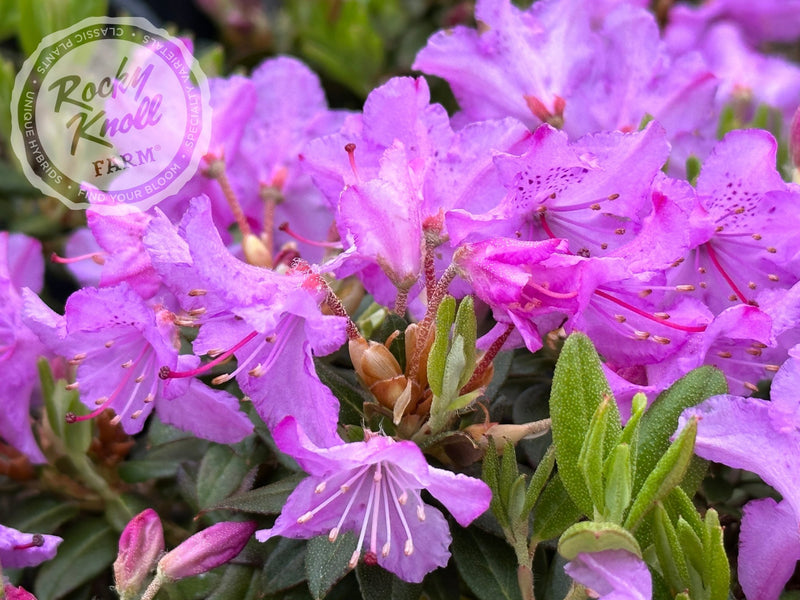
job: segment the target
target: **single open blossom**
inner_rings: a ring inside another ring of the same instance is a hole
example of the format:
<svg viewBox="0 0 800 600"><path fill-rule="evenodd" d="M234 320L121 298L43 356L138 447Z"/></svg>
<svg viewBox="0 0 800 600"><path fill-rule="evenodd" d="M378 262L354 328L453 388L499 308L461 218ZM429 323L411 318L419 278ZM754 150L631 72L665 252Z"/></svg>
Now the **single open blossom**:
<svg viewBox="0 0 800 600"><path fill-rule="evenodd" d="M754 501L745 506L740 543L739 580L747 597L769 600L777 599L800 558L800 462L800 396L797 391L800 384L800 348L796 347L775 376L771 389L772 401L726 395L715 396L683 412L679 420L678 430L682 429L691 418L699 418L695 453L706 459L754 472L784 496L778 504L772 500Z"/></svg>
<svg viewBox="0 0 800 600"><path fill-rule="evenodd" d="M697 182L698 206L688 223L693 242L689 253L678 267L668 272L670 283L691 287L688 294L701 300L716 314L737 303L753 303L757 294L766 289L787 289L798 281L797 256L800 247L795 233L800 227L800 220L796 207L800 199L800 188L793 184L785 184L776 168L777 141L767 132L759 130L737 130L731 132L718 144L705 162Z"/></svg>
<svg viewBox="0 0 800 600"><path fill-rule="evenodd" d="M565 571L575 580L594 592L593 597L610 600L651 600L652 582L650 573L645 562L636 556L624 550L605 550L599 552L581 553L565 566Z"/></svg>
<svg viewBox="0 0 800 600"><path fill-rule="evenodd" d="M274 536L309 538L325 533L333 542L342 531L354 531L358 536L358 544L349 564L354 568L364 551L364 561L369 564L378 564L408 582L420 582L428 572L447 564L451 538L448 525L440 511L423 502L419 490L426 489L449 510L458 523L465 527L488 508L492 493L482 481L429 466L418 447L410 441L396 441L388 437L367 431L365 441L321 448L311 442L290 416L273 431L274 440L280 449L294 458L310 476L298 485L272 528L256 532L256 538L263 542Z"/></svg>
<svg viewBox="0 0 800 600"><path fill-rule="evenodd" d="M163 309L153 310L126 283L108 288L88 288L77 291L68 299L63 317L52 311L35 294L27 293L25 299L25 321L47 346L77 366L77 378L70 388L79 390L82 402L92 410L91 414L77 419L91 418L108 408L113 409L124 430L132 434L141 431L148 415L156 409L162 421L193 432L199 436L223 443L236 443L252 432L252 425L244 413L239 411L236 398L220 390L213 389L195 379L166 383L159 378L160 367L167 365L174 369L191 368L200 361L194 356L178 356L177 330L172 313Z"/></svg>
<svg viewBox="0 0 800 600"><path fill-rule="evenodd" d="M161 376L172 382L190 381L218 362L235 355L238 362L236 369L221 378L225 381L236 378L242 390L252 401L259 415L270 428L290 414L297 415L314 441L323 445L340 443L336 429L340 404L328 387L318 379L312 356L329 354L339 348L345 340L345 318L322 314L319 306L327 291L319 287L320 274L293 269L282 273L247 264L235 258L224 245L212 220L210 203L204 196L193 200L180 225L180 232L162 215L157 215L144 241L156 267L186 312L183 323L200 327L192 346L198 355L209 354L213 360L202 367L176 369L166 361Z"/></svg>
<svg viewBox="0 0 800 600"><path fill-rule="evenodd" d="M0 367L4 375L0 378L0 437L34 462L43 463L45 459L34 438L31 428L30 405L32 394L38 385L37 359L41 356L47 354L47 350L22 319L22 302L21 293L23 286L39 290L42 284L44 268L40 242L23 235L0 232Z"/></svg>
<svg viewBox="0 0 800 600"><path fill-rule="evenodd" d="M59 536L24 533L10 527L0 525L0 564L5 568L18 568L35 566L54 557L58 546L63 540Z"/></svg>

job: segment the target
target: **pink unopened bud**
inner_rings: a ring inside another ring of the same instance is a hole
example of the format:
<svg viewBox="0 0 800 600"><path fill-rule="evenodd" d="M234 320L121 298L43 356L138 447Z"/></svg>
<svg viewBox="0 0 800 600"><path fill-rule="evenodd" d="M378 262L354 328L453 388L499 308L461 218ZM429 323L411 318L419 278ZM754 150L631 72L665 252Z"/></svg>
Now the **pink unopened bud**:
<svg viewBox="0 0 800 600"><path fill-rule="evenodd" d="M255 531L257 526L255 522L226 522L218 523L190 537L163 557L158 564L159 573L170 580L177 580L203 573L208 571L227 562L239 554Z"/></svg>
<svg viewBox="0 0 800 600"><path fill-rule="evenodd" d="M122 599L136 596L149 572L153 569L159 557L164 552L164 540L162 524L158 515L153 509L146 509L133 518L127 525L120 536L118 556L113 564L116 587Z"/></svg>
<svg viewBox="0 0 800 600"><path fill-rule="evenodd" d="M4 585L5 600L37 600L35 596L21 587L15 587L9 584Z"/></svg>

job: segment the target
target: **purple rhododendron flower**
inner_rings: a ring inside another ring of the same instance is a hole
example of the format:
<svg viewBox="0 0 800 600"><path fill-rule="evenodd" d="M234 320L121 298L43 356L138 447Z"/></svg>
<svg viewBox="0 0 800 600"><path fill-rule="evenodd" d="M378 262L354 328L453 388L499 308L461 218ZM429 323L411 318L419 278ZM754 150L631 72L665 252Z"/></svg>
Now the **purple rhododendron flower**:
<svg viewBox="0 0 800 600"><path fill-rule="evenodd" d="M58 546L63 540L59 536L24 533L10 527L0 525L0 565L6 568L19 568L37 565L54 557Z"/></svg>
<svg viewBox="0 0 800 600"><path fill-rule="evenodd" d="M491 491L482 481L429 466L419 448L413 442L401 441L367 431L365 441L321 448L312 443L290 416L273 430L274 441L282 451L293 457L311 475L298 485L272 528L256 532L256 538L263 542L274 536L309 538L326 533L333 542L341 531L355 531L359 537L358 545L351 559L350 566L356 566L363 549L365 562L379 565L406 581L419 583L429 571L447 565L451 538L448 525L440 511L423 502L419 491L425 489L444 505L462 526L466 526L490 507Z"/></svg>
<svg viewBox="0 0 800 600"><path fill-rule="evenodd" d="M771 389L772 401L726 395L715 396L683 412L679 420L678 432L693 418L698 418L698 430L694 452L703 458L756 473L784 497L780 503L764 500L753 502L746 506L742 524L741 550L739 560L739 578L747 598L777 599L800 557L800 484L798 480L800 449L800 396L797 391L800 384L800 348L796 347L775 376ZM765 535L765 531L774 531L774 535Z"/></svg>
<svg viewBox="0 0 800 600"><path fill-rule="evenodd" d="M480 0L476 6L477 31L461 26L434 34L417 56L413 68L445 78L450 84L463 112L459 119L464 121L513 116L533 128L545 122L561 127L573 137L600 130L634 131L647 114L653 116L667 127L672 142L713 127L712 109L715 81L702 61L692 58L671 62L660 44L658 28L652 14L627 2L589 2L585 0L540 1L524 11L516 8L509 0Z"/></svg>
<svg viewBox="0 0 800 600"><path fill-rule="evenodd" d="M569 576L593 592L592 597L597 597L603 600L650 600L652 596L652 582L650 573L645 562L636 556L624 550L605 550L599 552L581 553L564 567Z"/></svg>
<svg viewBox="0 0 800 600"><path fill-rule="evenodd" d="M195 379L176 382L164 382L158 377L162 366L190 368L199 361L194 356L178 356L178 334L173 314L162 308L153 310L126 283L114 287L78 290L68 299L63 317L53 312L35 294L27 293L25 299L25 321L47 346L77 366L76 380L69 388L79 389L82 402L92 410L91 414L76 419L92 418L108 408L113 409L124 430L132 434L141 431L148 415L155 407L162 421L193 432L200 437L223 443L236 443L252 432L252 425L244 413L240 412L237 399L224 391L212 389Z"/></svg>
<svg viewBox="0 0 800 600"><path fill-rule="evenodd" d="M326 294L319 286L319 274L293 269L284 274L247 264L235 258L224 245L212 220L209 201L202 196L192 202L179 227L185 240L163 215L157 217L145 238L145 243L156 266L186 312L184 323L201 327L192 347L198 355L209 354L215 359L200 368L176 369L165 361L163 375L171 381L189 380L233 354L238 360L237 368L223 379L236 378L243 392L250 397L259 415L270 428L289 415L297 415L314 441L323 445L341 443L336 431L340 405L328 387L321 383L314 368L313 356L329 354L339 348L345 341L346 320L337 316L323 315L318 306Z"/></svg>
<svg viewBox="0 0 800 600"><path fill-rule="evenodd" d="M31 428L30 406L31 396L38 385L37 359L49 352L23 321L21 290L23 284L37 290L41 288L44 268L41 252L41 243L24 235L0 232L0 366L4 374L0 379L0 437L35 463L44 463L45 459L34 438Z"/></svg>

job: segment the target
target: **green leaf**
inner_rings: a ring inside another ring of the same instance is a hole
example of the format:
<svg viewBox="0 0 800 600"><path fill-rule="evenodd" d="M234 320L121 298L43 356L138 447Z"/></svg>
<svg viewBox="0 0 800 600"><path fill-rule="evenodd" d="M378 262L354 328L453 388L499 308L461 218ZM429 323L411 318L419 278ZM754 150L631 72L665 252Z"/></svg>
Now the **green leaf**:
<svg viewBox="0 0 800 600"><path fill-rule="evenodd" d="M511 442L507 442L500 462L500 469L498 487L498 491L502 508L506 514L510 514L509 509L511 502L511 494L513 486L519 475L515 449Z"/></svg>
<svg viewBox="0 0 800 600"><path fill-rule="evenodd" d="M602 370L600 360L589 338L579 333L574 333L565 342L554 373L550 403L553 441L555 446L559 473L564 484L574 502L585 515L593 514L593 503L578 461L592 417L604 396L611 396L611 392ZM603 458L616 444L621 432L619 415L616 403L609 408L609 428L605 441Z"/></svg>
<svg viewBox="0 0 800 600"><path fill-rule="evenodd" d="M3 524L25 532L51 534L55 532L61 525L77 515L79 511L77 505L70 502L45 497L29 498L24 502L17 504L9 517L4 517Z"/></svg>
<svg viewBox="0 0 800 600"><path fill-rule="evenodd" d="M649 408L642 419L639 432L639 442L635 459L636 473L634 481L634 494L638 492L647 477L670 445L669 439L676 431L680 414L687 408L698 404L710 396L727 393L727 383L722 372L712 367L706 366L694 370L679 380L657 398ZM693 462L698 466L707 464L699 458L695 458Z"/></svg>
<svg viewBox="0 0 800 600"><path fill-rule="evenodd" d="M594 506L594 514L603 514L605 509L604 484L603 480L604 446L605 436L608 429L610 409L612 403L610 398L604 398L600 403L591 419L589 429L585 437L578 459L578 465L583 473L585 483Z"/></svg>
<svg viewBox="0 0 800 600"><path fill-rule="evenodd" d="M614 450L606 462L605 469L605 483L604 498L605 506L604 519L616 523L621 523L623 516L631 501L632 479L632 474L630 448L627 444L621 443Z"/></svg>
<svg viewBox="0 0 800 600"><path fill-rule="evenodd" d="M511 548L503 541L498 538L474 528L463 529L458 527L452 527L453 539L452 552L460 574L473 593L481 600L521 600L516 571L517 562Z"/></svg>
<svg viewBox="0 0 800 600"><path fill-rule="evenodd" d="M467 295L459 304L455 319L454 328L454 338L462 337L463 341L463 349L465 360L461 379L458 386L459 389L467 383L475 369L476 359L477 321L475 316L474 303L472 296Z"/></svg>
<svg viewBox="0 0 800 600"><path fill-rule="evenodd" d="M28 55L32 54L44 36L66 28L88 17L107 15L107 0L20 0L18 4L19 8L19 24L18 37L23 50Z"/></svg>
<svg viewBox="0 0 800 600"><path fill-rule="evenodd" d="M658 504L653 513L653 533L655 549L660 569L666 583L675 591L685 589L688 584L689 578L688 566L679 543L677 533L667 512L662 505Z"/></svg>
<svg viewBox="0 0 800 600"><path fill-rule="evenodd" d="M40 600L55 600L64 596L95 577L109 566L116 559L118 538L110 526L104 520L97 518L85 518L65 530L62 535L64 542L60 545L55 558L43 564L34 583L34 594Z"/></svg>
<svg viewBox="0 0 800 600"><path fill-rule="evenodd" d="M357 546L357 541L355 536L350 532L339 535L335 542L330 542L327 536L319 536L308 541L305 565L306 575L309 589L313 597L319 600L324 597L328 592L350 569L348 564Z"/></svg>
<svg viewBox="0 0 800 600"><path fill-rule="evenodd" d="M329 77L348 87L364 98L376 84L384 68L385 52L383 40L377 33L371 18L370 3L359 1L337 2L332 0L321 2L293 2L288 5L292 22L298 29L301 55Z"/></svg>
<svg viewBox="0 0 800 600"><path fill-rule="evenodd" d="M306 580L305 564L307 549L307 541L288 538L279 538L270 552L262 570L262 591L270 595L290 588Z"/></svg>
<svg viewBox="0 0 800 600"><path fill-rule="evenodd" d="M403 581L391 573L376 565L372 566L362 563L356 567L356 575L363 600L416 600L420 597L422 590L422 584L414 584Z"/></svg>
<svg viewBox="0 0 800 600"><path fill-rule="evenodd" d="M697 419L692 419L669 447L650 473L635 498L625 522L625 527L634 531L648 511L658 502L665 498L673 488L679 485L685 474L693 455L694 444L697 432Z"/></svg>
<svg viewBox="0 0 800 600"><path fill-rule="evenodd" d="M269 485L229 497L209 507L208 510L216 510L223 509L246 512L255 514L270 515L279 514L282 510L288 497L297 486L306 476L305 474L296 474Z"/></svg>
<svg viewBox="0 0 800 600"><path fill-rule="evenodd" d="M540 496L545 485L553 470L555 463L555 448L551 445L547 450L544 456L537 466L528 486L525 504L523 508L523 513L528 514L533 508Z"/></svg>
<svg viewBox="0 0 800 600"><path fill-rule="evenodd" d="M64 450L74 456L83 457L91 444L92 432L92 422L89 420L67 423L66 418L67 413L86 414L88 410L80 403L78 392L65 389L66 382L62 380L54 381L49 363L43 359L38 362L39 377L42 388L42 393L49 425L55 434L64 444Z"/></svg>
<svg viewBox="0 0 800 600"><path fill-rule="evenodd" d="M717 513L713 508L709 508L705 517L705 534L703 540L703 546L705 557L703 576L705 586L709 593L708 600L727 600L730 587L730 568L726 552L724 547L723 532Z"/></svg>
<svg viewBox="0 0 800 600"><path fill-rule="evenodd" d="M207 600L231 600L235 598L244 598L255 580L257 572L251 567L234 564L230 564L225 566L216 588L212 594L207 596Z"/></svg>
<svg viewBox="0 0 800 600"><path fill-rule="evenodd" d="M423 582L425 596L430 600L460 600L460 579L455 564L451 561L447 567L436 570L426 576Z"/></svg>
<svg viewBox="0 0 800 600"><path fill-rule="evenodd" d="M245 459L234 452L227 446L215 444L211 446L201 462L197 478L197 498L200 508L206 509L217 504L237 490L248 471L249 467Z"/></svg>
<svg viewBox="0 0 800 600"><path fill-rule="evenodd" d="M544 489L534 510L533 534L536 540L542 541L558 537L571 525L577 521L584 513L576 506L563 484L558 471Z"/></svg>
<svg viewBox="0 0 800 600"><path fill-rule="evenodd" d="M676 530L683 553L687 560L687 565L689 572L689 581L688 586L691 598L702 598L705 596L701 573L703 572L705 559L704 552L701 539L697 535L690 526L683 518L679 518L677 523Z"/></svg>
<svg viewBox="0 0 800 600"><path fill-rule="evenodd" d="M558 544L558 553L568 560L572 560L580 553L590 553L608 550L625 550L641 558L642 553L638 543L631 533L614 523L590 521L584 521L572 525L560 538Z"/></svg>
<svg viewBox="0 0 800 600"><path fill-rule="evenodd" d="M450 331L455 315L455 299L448 295L441 302L437 310L434 341L428 356L427 370L429 385L435 396L442 396L450 344Z"/></svg>
<svg viewBox="0 0 800 600"><path fill-rule="evenodd" d="M336 369L319 359L315 359L316 371L320 379L332 392L340 402L340 422L351 424L360 424L364 417L363 407L365 403L375 401L357 381L352 371L340 371Z"/></svg>

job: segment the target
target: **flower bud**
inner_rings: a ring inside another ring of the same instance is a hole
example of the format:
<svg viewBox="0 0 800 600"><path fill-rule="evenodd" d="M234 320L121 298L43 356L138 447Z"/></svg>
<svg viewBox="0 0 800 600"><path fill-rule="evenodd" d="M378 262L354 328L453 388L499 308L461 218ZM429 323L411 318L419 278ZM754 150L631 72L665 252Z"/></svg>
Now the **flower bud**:
<svg viewBox="0 0 800 600"><path fill-rule="evenodd" d="M164 540L162 524L158 515L154 510L148 508L137 515L127 524L120 537L118 555L113 565L116 588L122 599L136 596L146 577L153 568L158 558L164 552Z"/></svg>
<svg viewBox="0 0 800 600"><path fill-rule="evenodd" d="M10 584L6 584L3 589L5 596L5 600L37 600L35 596L23 588L21 587L15 587Z"/></svg>
<svg viewBox="0 0 800 600"><path fill-rule="evenodd" d="M227 562L239 554L255 531L256 523L252 521L246 522L226 522L218 523L190 537L174 549L162 557L158 564L159 574L172 581L204 573Z"/></svg>
<svg viewBox="0 0 800 600"><path fill-rule="evenodd" d="M355 369L358 375L368 388L377 382L390 379L402 374L402 369L395 358L385 346L376 342L360 338L349 341L349 352Z"/></svg>

